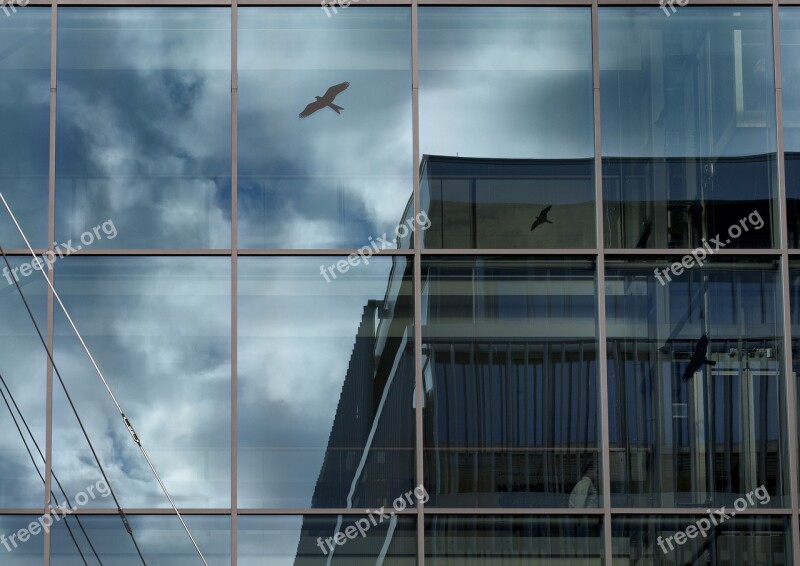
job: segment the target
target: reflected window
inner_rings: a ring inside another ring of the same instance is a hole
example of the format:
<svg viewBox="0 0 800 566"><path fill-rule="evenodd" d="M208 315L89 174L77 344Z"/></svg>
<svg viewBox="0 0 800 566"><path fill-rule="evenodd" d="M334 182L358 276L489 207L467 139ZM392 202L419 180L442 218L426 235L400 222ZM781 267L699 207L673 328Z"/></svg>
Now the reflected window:
<svg viewBox="0 0 800 566"><path fill-rule="evenodd" d="M425 484L431 495L430 506L447 507L553 507L596 508L603 505L600 496L599 430L596 369L596 287L594 261L554 257L550 259L432 258L424 262L423 358L425 386Z"/></svg>
<svg viewBox="0 0 800 566"><path fill-rule="evenodd" d="M353 508L389 505L394 498L414 488L414 391L412 263L401 257L373 257L368 264L349 265L346 257L324 256L296 258L280 257L239 257L238 368L239 406L239 506L251 508ZM322 273L327 267L342 265L348 269L333 278Z"/></svg>
<svg viewBox="0 0 800 566"><path fill-rule="evenodd" d="M76 528L73 515L69 523L64 520L54 523L51 535L51 563L61 566L82 566L86 564L111 564L122 566L135 566L142 563L130 536L117 515L103 516L90 516L84 515L80 518L83 528ZM172 566L192 566L202 562L200 558L178 519L173 515L156 516L138 515L128 515L134 538L147 564L168 564ZM199 516L183 515L183 519L210 566L228 566L230 562L230 518L226 516Z"/></svg>
<svg viewBox="0 0 800 566"><path fill-rule="evenodd" d="M408 7L353 7L328 14L318 7L240 7L238 41L238 166L239 246L243 248L357 248L368 244L368 238L393 233L411 195L413 183L411 97L411 13Z"/></svg>
<svg viewBox="0 0 800 566"><path fill-rule="evenodd" d="M423 237L427 248L582 248L594 246L595 213L593 175L593 121L591 31L589 8L423 7L419 9L420 65L420 144L422 159L422 208L430 214L432 225Z"/></svg>
<svg viewBox="0 0 800 566"><path fill-rule="evenodd" d="M57 123L56 132L56 235L60 242L80 236L83 231L110 218L119 229L119 237L95 241L93 248L225 248L230 246L231 168L231 55L230 8L67 7L59 10Z"/></svg>
<svg viewBox="0 0 800 566"><path fill-rule="evenodd" d="M612 503L620 507L731 507L736 498L763 485L771 496L769 507L787 506L785 390L781 353L783 346L778 260L722 260L684 271L662 286L653 272L681 258L665 258L658 260L607 260L606 287L607 343Z"/></svg>
<svg viewBox="0 0 800 566"><path fill-rule="evenodd" d="M72 257L61 260L56 267L56 289L92 354L136 430L177 505L186 509L230 506L230 324L230 258L221 257ZM123 507L170 507L67 320L56 303L54 325L54 357L112 486ZM72 498L102 477L62 389L56 381L53 392L53 469ZM90 498L87 507L114 508L111 497Z"/></svg>
<svg viewBox="0 0 800 566"><path fill-rule="evenodd" d="M50 7L18 6L14 14L7 5L7 13L0 18L0 109L4 142L0 157L0 189L33 247L42 248L47 246L49 150L51 13ZM25 244L3 206L0 210L0 244L5 249L25 249Z"/></svg>
<svg viewBox="0 0 800 566"><path fill-rule="evenodd" d="M601 536L601 518L589 516L556 517L544 516L533 517L516 515L467 517L443 515L426 516L425 550L426 558L434 563L467 564L480 558L496 564L528 564L532 565L577 564L584 566L599 566L602 562L603 544Z"/></svg>
<svg viewBox="0 0 800 566"><path fill-rule="evenodd" d="M708 515L654 516L639 516L619 517L612 519L612 551L614 563L645 564L656 566L675 566L687 564L769 564L773 566L788 566L792 564L790 538L788 530L788 522L786 518L730 516L730 509L723 512L729 519L715 513L712 518L719 523L714 525Z"/></svg>
<svg viewBox="0 0 800 566"><path fill-rule="evenodd" d="M771 10L767 7L685 7L666 18L662 11L648 8L606 7L599 10L599 24L604 210L607 248L693 248L722 233L755 210L766 221L764 226L731 239L725 247L763 248L775 245L777 230L777 185L774 69Z"/></svg>
<svg viewBox="0 0 800 566"><path fill-rule="evenodd" d="M261 566L265 564L292 564L314 566L365 564L390 564L400 566L412 566L416 564L416 525L413 517L396 516L383 520L379 517L375 518L375 524L369 521L371 516L354 514L333 516L318 515L282 516L239 516L237 537L238 545L237 563L242 566Z"/></svg>

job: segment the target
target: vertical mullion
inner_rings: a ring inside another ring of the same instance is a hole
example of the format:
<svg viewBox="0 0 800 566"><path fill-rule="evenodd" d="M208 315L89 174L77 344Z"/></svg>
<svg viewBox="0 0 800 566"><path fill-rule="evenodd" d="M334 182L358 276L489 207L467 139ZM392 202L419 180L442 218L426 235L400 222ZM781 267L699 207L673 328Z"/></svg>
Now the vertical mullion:
<svg viewBox="0 0 800 566"><path fill-rule="evenodd" d="M231 487L230 500L231 514L230 518L231 534L231 566L237 566L238 528L238 377L238 266L238 201L237 197L238 183L238 119L238 5L237 0L232 0L231 11L231 330L231 454L231 468L230 477Z"/></svg>
<svg viewBox="0 0 800 566"><path fill-rule="evenodd" d="M415 468L417 485L422 485L424 481L423 418L423 394L424 380L422 375L421 296L422 292L421 269L421 232L418 232L413 239L414 245L413 267L414 319L414 354L416 405L415 420ZM421 213L420 182L418 173L419 153L419 112L418 81L419 77L418 44L418 0L412 0L411 9L411 60L412 132L412 171L414 212L415 218ZM424 550L424 505L418 497L417 502L417 565L424 566L425 561Z"/></svg>
<svg viewBox="0 0 800 566"><path fill-rule="evenodd" d="M603 216L602 161L600 101L599 44L598 22L599 18L598 0L592 0L591 13L592 61L594 140L594 164L596 212L596 246L598 250L597 263L597 341L598 345L597 366L600 400L601 454L603 517L602 533L604 541L603 545L604 563L612 564L612 553L610 489L610 452L609 429L606 335L605 296L604 229Z"/></svg>
<svg viewBox="0 0 800 566"><path fill-rule="evenodd" d="M55 162L57 63L57 4L53 2L51 6L50 65L49 135L48 194L48 233L47 250L52 251L55 238ZM51 501L52 453L53 436L52 432L53 382L53 367L51 362L48 358L46 369L46 415L45 448L45 473L44 516L49 518ZM47 292L47 341L50 352L54 352L53 348L54 338L54 301L53 292L48 285ZM44 566L50 566L50 553L51 543L50 528L44 531L43 546ZM50 264L47 275L54 282L53 266Z"/></svg>
<svg viewBox="0 0 800 566"><path fill-rule="evenodd" d="M798 468L797 455L798 449L796 400L796 386L793 369L791 346L792 342L789 282L788 232L787 213L787 197L785 179L783 121L781 73L780 25L778 0L773 0L772 5L773 51L775 70L775 90L778 182L779 235L781 258L781 285L784 345L783 352L784 373L786 381L786 421L788 452L789 476L788 481L790 494L791 516L791 542L793 561L797 562L800 552L800 522L798 518Z"/></svg>

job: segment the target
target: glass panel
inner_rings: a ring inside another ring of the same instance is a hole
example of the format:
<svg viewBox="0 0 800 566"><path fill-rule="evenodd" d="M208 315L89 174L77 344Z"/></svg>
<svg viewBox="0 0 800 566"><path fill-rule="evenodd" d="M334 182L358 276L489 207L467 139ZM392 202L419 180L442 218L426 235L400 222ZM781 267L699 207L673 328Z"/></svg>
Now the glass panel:
<svg viewBox="0 0 800 566"><path fill-rule="evenodd" d="M523 564L533 566L549 566L557 564L592 566L602 564L601 518L588 516L555 517L541 516L458 516L435 515L426 517L425 559L436 565L475 564Z"/></svg>
<svg viewBox="0 0 800 566"><path fill-rule="evenodd" d="M230 320L230 258L219 257L72 257L57 263L56 288L87 345L136 430L177 505L181 507L226 507L230 505ZM55 359L99 457L123 507L170 507L58 305L55 309ZM64 393L56 380L53 398L53 467L72 498L85 491L101 476ZM111 497L92 497L86 507L112 507Z"/></svg>
<svg viewBox="0 0 800 566"><path fill-rule="evenodd" d="M433 258L424 260L423 328L425 396L425 484L431 495L430 506L454 507L602 507L599 491L599 427L596 372L596 285L594 261L567 258L535 259L523 258Z"/></svg>
<svg viewBox="0 0 800 566"><path fill-rule="evenodd" d="M3 135L6 142L0 152L0 189L33 247L43 248L47 246L50 90L50 59L51 11L49 7L19 6L11 13L12 5L3 4L7 14L0 17L0 111ZM25 247L25 243L0 202L0 244L5 249Z"/></svg>
<svg viewBox="0 0 800 566"><path fill-rule="evenodd" d="M387 519L370 514L332 516L316 515L294 516L238 516L238 556L237 563L241 566L326 565L337 564L348 566L357 565L390 564L400 566L412 566L416 563L416 527L414 518L405 516L392 516Z"/></svg>
<svg viewBox="0 0 800 566"><path fill-rule="evenodd" d="M0 543L3 547L3 558L2 563L14 566L41 566L44 560L43 551L44 536L40 530L43 523L38 522L41 516L8 515L4 516L0 515Z"/></svg>
<svg viewBox="0 0 800 566"><path fill-rule="evenodd" d="M786 437L784 372L780 353L783 347L778 260L722 260L683 271L662 286L653 274L679 257L656 259L607 259L606 297L612 503L619 507L688 507L731 506L736 498L763 485L771 496L770 507L789 505L785 449Z"/></svg>
<svg viewBox="0 0 800 566"><path fill-rule="evenodd" d="M612 548L614 564L646 564L656 566L675 566L707 564L721 565L728 564L786 566L792 564L788 520L781 517L733 517L736 511L715 509L709 511L709 515L622 517L612 519Z"/></svg>
<svg viewBox="0 0 800 566"><path fill-rule="evenodd" d="M13 283L13 277L0 257L4 277L0 279L0 386L0 429L4 434L0 435L0 508L41 508L44 504L44 458L37 449L45 450L45 409L47 356L28 313ZM20 286L43 335L47 334L46 284L40 273L33 273L26 270L29 274L26 278L18 271ZM9 257L13 270L27 263L23 258Z"/></svg>
<svg viewBox="0 0 800 566"><path fill-rule="evenodd" d="M792 333L791 341L793 372L795 379L796 394L800 399L800 379L800 342L800 261L796 260L790 261L789 280L791 333ZM800 414L797 414L797 424L799 430L800 428Z"/></svg>
<svg viewBox="0 0 800 566"><path fill-rule="evenodd" d="M318 7L284 8L239 8L238 90L239 134L238 220L240 248L353 248L368 245L368 237L393 232L412 193L411 49L410 8L388 7L356 7L327 14Z"/></svg>
<svg viewBox="0 0 800 566"><path fill-rule="evenodd" d="M608 7L599 10L599 19L604 209L607 247L618 248L689 248L726 231L755 210L766 222L759 229L748 230L725 244L729 248L770 248L777 240L777 184L774 73L771 11L769 7L686 7L666 18L663 11L648 8Z"/></svg>
<svg viewBox="0 0 800 566"><path fill-rule="evenodd" d="M426 248L527 248L590 247L594 246L593 113L590 12L589 8L424 7L419 9L420 73L420 136L423 210L428 211L432 225L423 238Z"/></svg>
<svg viewBox="0 0 800 566"><path fill-rule="evenodd" d="M790 247L800 248L800 58L800 7L781 7L779 13L780 23L782 104L787 203L788 243Z"/></svg>
<svg viewBox="0 0 800 566"><path fill-rule="evenodd" d="M401 257L372 258L366 266L327 255L323 257L239 257L239 382L239 506L253 508L343 508L388 505L396 497L414 488L414 398L412 263ZM343 264L350 270L327 282L321 274L326 266Z"/></svg>
<svg viewBox="0 0 800 566"><path fill-rule="evenodd" d="M179 8L67 7L59 10L56 184L56 236L67 239L94 225L111 218L120 231L114 240L100 239L92 245L96 248L221 248L230 247L231 132L230 8Z"/></svg>
<svg viewBox="0 0 800 566"><path fill-rule="evenodd" d="M52 529L51 548L51 564L62 566L85 566L84 557L89 564L102 563L117 566L140 566L142 562L130 537L118 516L84 516L80 517L83 528L76 527L75 517L55 523ZM128 515L135 541L148 565L193 566L201 563L199 556L176 516L154 516ZM230 517L224 516L184 516L184 520L210 566L225 566L231 563Z"/></svg>

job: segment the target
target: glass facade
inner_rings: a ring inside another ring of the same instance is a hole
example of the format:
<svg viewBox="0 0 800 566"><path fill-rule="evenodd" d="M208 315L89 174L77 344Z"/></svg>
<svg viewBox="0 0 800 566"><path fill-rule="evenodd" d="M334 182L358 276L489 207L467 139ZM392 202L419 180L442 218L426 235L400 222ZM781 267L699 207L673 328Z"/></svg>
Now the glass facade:
<svg viewBox="0 0 800 566"><path fill-rule="evenodd" d="M0 154L0 321L0 565L114 565L499 564L791 565L800 557L800 380L800 5L547 5L546 1L460 6L446 2L359 5L357 0L258 5L258 1L125 2L41 2L0 6L0 128L7 142Z"/></svg>

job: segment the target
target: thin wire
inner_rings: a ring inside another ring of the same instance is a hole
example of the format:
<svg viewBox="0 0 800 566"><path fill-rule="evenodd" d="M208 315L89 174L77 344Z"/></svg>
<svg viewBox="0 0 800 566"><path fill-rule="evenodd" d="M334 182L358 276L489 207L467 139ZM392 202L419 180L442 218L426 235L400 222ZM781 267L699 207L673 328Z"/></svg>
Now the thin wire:
<svg viewBox="0 0 800 566"><path fill-rule="evenodd" d="M148 566L136 541L126 515L123 510L113 489L110 481L102 465L80 417L76 407L55 362L51 352L37 323L27 300L24 295L18 282L15 277L15 285L42 344L55 373L84 436L106 484L115 503L117 511L131 539L144 566ZM0 252L8 269L11 270L11 266L3 248L0 245Z"/></svg>
<svg viewBox="0 0 800 566"><path fill-rule="evenodd" d="M46 486L46 481L31 451L23 432L20 427L16 417L12 410L5 393L0 387L0 394L18 431L28 453L32 463L44 485ZM76 538L65 516L65 524L85 566L89 565ZM83 528L79 518L75 516L84 534L98 561L102 566L102 562ZM1 374L0 379L8 391L8 395L13 399L11 392ZM52 489L50 493L57 507L59 504L58 499ZM72 506L64 493L68 506ZM20 412L20 416L24 422L24 418ZM15 408L16 403L14 402Z"/></svg>
<svg viewBox="0 0 800 566"><path fill-rule="evenodd" d="M45 273L43 269L39 269L43 276L90 360L109 395L117 408L120 415L132 438L137 445L175 513L205 566L209 566L207 562L161 478L152 463L141 441L129 419L125 414L87 346L52 283ZM36 265L40 263L21 227L1 192L0 199L11 217L18 231L25 242Z"/></svg>

